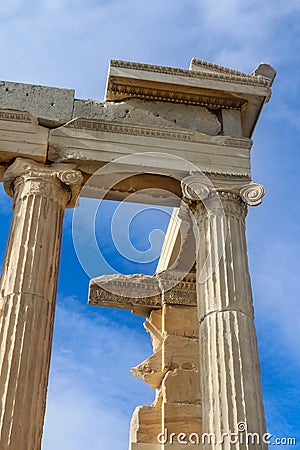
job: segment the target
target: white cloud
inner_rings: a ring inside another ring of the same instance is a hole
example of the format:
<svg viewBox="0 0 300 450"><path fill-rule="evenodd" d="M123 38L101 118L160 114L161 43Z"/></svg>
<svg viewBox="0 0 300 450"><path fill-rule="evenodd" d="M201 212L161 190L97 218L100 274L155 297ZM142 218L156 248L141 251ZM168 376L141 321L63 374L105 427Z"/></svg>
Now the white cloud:
<svg viewBox="0 0 300 450"><path fill-rule="evenodd" d="M189 35L191 39L190 53L193 52L193 56L209 60L230 67L251 73L260 62L268 62L279 68L281 64L292 63L299 47L299 42L295 38L298 28L300 9L299 2L291 0L286 2L276 1L267 1L251 0L247 2L242 2L238 0L227 0L222 2L218 0L203 0L196 2L190 1L192 14L189 21ZM289 77L293 78L294 74L289 73Z"/></svg>
<svg viewBox="0 0 300 450"><path fill-rule="evenodd" d="M299 248L297 241L284 237L279 241L275 242L274 235L271 242L267 237L264 246L260 248L260 254L254 260L253 278L255 283L255 299L260 317L261 324L267 331L266 335L271 333L274 339L284 346L293 363L300 365L300 350L298 344L300 340L300 330L298 324L300 313L300 305L296 294L297 290L299 276L298 272L299 268Z"/></svg>
<svg viewBox="0 0 300 450"><path fill-rule="evenodd" d="M84 449L95 450L99 450L103 448L108 448L111 450L126 450L126 444L128 441L128 418L124 415L114 408L103 407L100 400L91 394L86 394L79 391L74 385L77 379L71 379L69 384L62 392L52 395L49 399L45 432L44 433L42 450L62 449L67 450L80 450Z"/></svg>
<svg viewBox="0 0 300 450"><path fill-rule="evenodd" d="M293 58L290 48L297 49L297 43L283 27L287 24L292 32L296 33L300 9L299 3L293 0L284 2L270 0L263 2L253 0L248 2L211 0L165 1L155 0L150 3L133 0L102 2L77 0L76 2L67 0L43 1L39 2L31 0L24 7L20 7L9 21L3 21L1 29L1 38L4 54L1 75L13 80L22 75L24 81L42 83L76 88L78 97L87 97L99 99L103 97L107 66L110 58L119 58L161 64L187 67L192 56L202 58L251 72L262 59L277 65Z"/></svg>
<svg viewBox="0 0 300 450"><path fill-rule="evenodd" d="M98 308L80 306L78 299L66 298L59 302L56 314L56 322L45 428L43 440L43 450L61 449L70 450L81 450L85 448L92 450L107 448L111 450L126 450L128 438L130 416L135 406L141 403L150 404L153 399L153 391L145 383L133 378L129 371L131 366L136 365L152 353L148 334L141 328L134 328L126 324L126 311L120 313L123 320L122 324L107 319ZM141 320L136 317L136 322L140 324Z"/></svg>

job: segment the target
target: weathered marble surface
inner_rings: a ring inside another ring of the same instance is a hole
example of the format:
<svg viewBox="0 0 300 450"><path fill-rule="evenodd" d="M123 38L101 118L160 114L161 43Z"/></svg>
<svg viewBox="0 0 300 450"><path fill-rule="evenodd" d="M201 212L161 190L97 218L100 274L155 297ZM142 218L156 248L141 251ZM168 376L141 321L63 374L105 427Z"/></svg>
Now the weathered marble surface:
<svg viewBox="0 0 300 450"><path fill-rule="evenodd" d="M192 130L211 135L217 135L221 133L221 123L217 116L207 108L203 106L198 106L159 101L149 101L138 99L130 99L120 102L111 102L107 101L102 103L89 100L75 100L73 117L86 117L104 120L153 126L153 127L170 128Z"/></svg>
<svg viewBox="0 0 300 450"><path fill-rule="evenodd" d="M6 108L18 110L27 111L39 119L40 124L50 127L65 123L72 119L73 106L75 91L72 89L64 89L55 87L43 86L5 81L0 81L0 108Z"/></svg>

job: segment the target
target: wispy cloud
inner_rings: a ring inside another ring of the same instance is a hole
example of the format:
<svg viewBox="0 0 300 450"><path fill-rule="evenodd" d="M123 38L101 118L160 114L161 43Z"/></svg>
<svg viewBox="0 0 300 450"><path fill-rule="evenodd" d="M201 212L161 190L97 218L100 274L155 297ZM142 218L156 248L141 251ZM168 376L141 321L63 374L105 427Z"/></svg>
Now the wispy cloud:
<svg viewBox="0 0 300 450"><path fill-rule="evenodd" d="M297 301L297 289L299 276L298 272L299 264L299 246L293 242L293 238L289 239L283 237L281 241L271 241L267 238L258 255L253 254L253 270L254 290L256 305L259 312L260 327L266 338L268 333L284 347L294 364L298 364L300 370L300 351L298 343L300 340L300 330L298 325L300 314L300 305Z"/></svg>
<svg viewBox="0 0 300 450"><path fill-rule="evenodd" d="M134 408L141 402L150 404L153 400L153 391L142 382L133 378L129 372L130 368L140 362L151 353L150 339L142 328L136 329L125 323L128 312L123 311L109 319L101 309L82 306L75 298L60 298L57 309L51 373L47 408L46 423L43 441L43 450L61 449L73 450L109 448L111 450L126 450L128 438L130 416ZM136 317L137 323L142 321Z"/></svg>
<svg viewBox="0 0 300 450"><path fill-rule="evenodd" d="M299 2L292 0L284 3L276 0L263 2L252 0L248 2L241 2L237 0L229 0L222 2L215 0L203 0L197 3L197 9L198 15L194 16L193 23L196 31L200 21L203 26L202 37L209 42L208 53L219 63L251 72L260 60L265 60L274 64L293 59L289 49L293 42L292 33L287 33L282 27L288 25L296 31L297 27L297 16L299 17L300 9Z"/></svg>
<svg viewBox="0 0 300 450"><path fill-rule="evenodd" d="M86 2L82 0L71 1L67 0L42 1L30 0L26 3L15 0L12 7L2 11L2 20L0 36L5 54L2 67L2 76L13 80L22 73L23 81L42 83L50 85L57 83L58 77L62 86L76 88L78 97L103 98L107 66L110 58L126 59L152 63L187 67L191 57L195 56L248 71L252 71L261 59L274 64L288 63L293 58L289 48L294 48L294 54L299 45L292 36L297 33L297 26L300 10L299 3L291 0L285 2L252 0L246 3L233 0L222 2L216 0L186 1L154 0L150 3L133 0L104 2L91 0Z"/></svg>

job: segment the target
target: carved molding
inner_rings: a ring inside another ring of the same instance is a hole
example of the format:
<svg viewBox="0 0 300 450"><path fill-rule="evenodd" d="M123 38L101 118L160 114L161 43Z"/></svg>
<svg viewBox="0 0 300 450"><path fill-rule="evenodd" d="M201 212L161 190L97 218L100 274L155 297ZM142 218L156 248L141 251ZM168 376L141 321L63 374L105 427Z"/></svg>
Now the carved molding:
<svg viewBox="0 0 300 450"><path fill-rule="evenodd" d="M0 120L18 122L27 123L31 123L32 121L32 115L28 113L24 112L1 110L0 111Z"/></svg>
<svg viewBox="0 0 300 450"><path fill-rule="evenodd" d="M250 181L251 179L249 175L250 174L243 173L245 174L239 173L227 173L217 172L207 171L203 171L203 172L207 177L212 178L222 178L226 180L227 179L246 179Z"/></svg>
<svg viewBox="0 0 300 450"><path fill-rule="evenodd" d="M235 75L243 77L251 77L252 75L247 74L243 72L210 62L200 59L194 57L191 61L190 65L198 66L203 69L204 68L210 71L216 71L224 73L231 75ZM196 70L194 68L190 70Z"/></svg>
<svg viewBox="0 0 300 450"><path fill-rule="evenodd" d="M189 131L174 129L162 129L148 126L148 127L137 124L126 124L107 121L103 121L96 119L88 119L79 118L72 120L61 128L67 128L87 130L138 136L141 136L164 139L184 141L194 143L199 143L219 146L250 149L252 145L252 140L247 138L230 138L219 136L209 138L209 136Z"/></svg>
<svg viewBox="0 0 300 450"><path fill-rule="evenodd" d="M177 68L132 62L125 61L119 60L110 60L110 66L113 67L126 68L136 70L155 72L172 75L213 80L221 81L225 81L233 83L251 85L255 86L268 87L269 81L262 77L258 77L251 75L242 73L242 72L238 74L226 71L226 73L219 73L208 71L207 72L203 71L200 72Z"/></svg>
<svg viewBox="0 0 300 450"><path fill-rule="evenodd" d="M250 206L256 206L260 204L261 204L263 197L265 194L265 189L262 185L257 183L251 182L250 184L244 187L240 190L240 195L241 197L244 201L246 203Z"/></svg>
<svg viewBox="0 0 300 450"><path fill-rule="evenodd" d="M193 306L197 306L195 276L194 274L186 274L166 271L153 276L141 275L133 275L127 276L118 274L103 276L91 280L89 290L89 299L88 303L94 305L125 309L135 309L136 305L145 307L149 310L161 308L163 303ZM145 296L148 290L150 296Z"/></svg>
<svg viewBox="0 0 300 450"><path fill-rule="evenodd" d="M114 292L120 290L119 291L123 293L125 289L131 289L133 284L125 282L128 280L120 281L116 281L113 285L114 293L110 291L104 287L98 286L94 279L90 284L89 297L89 304L97 306L104 306L108 307L126 309L134 309L135 306L142 306L146 307L150 309L156 309L161 307L161 299L156 296L146 297L140 298L138 296L143 290L147 286L143 283L139 283L139 289L136 293L137 297L134 298L123 295L118 295ZM134 290L138 287L134 286ZM109 287L112 288L112 285Z"/></svg>
<svg viewBox="0 0 300 450"><path fill-rule="evenodd" d="M110 94L116 94L119 100L120 96L127 97L132 97L149 100L164 101L175 103L189 104L193 105L204 106L210 108L217 108L241 110L243 106L247 101L242 99L234 98L218 97L201 94L197 94L178 92L165 89L137 86L130 86L120 82L116 83L111 81L108 85L107 90ZM114 95L109 95L112 100Z"/></svg>

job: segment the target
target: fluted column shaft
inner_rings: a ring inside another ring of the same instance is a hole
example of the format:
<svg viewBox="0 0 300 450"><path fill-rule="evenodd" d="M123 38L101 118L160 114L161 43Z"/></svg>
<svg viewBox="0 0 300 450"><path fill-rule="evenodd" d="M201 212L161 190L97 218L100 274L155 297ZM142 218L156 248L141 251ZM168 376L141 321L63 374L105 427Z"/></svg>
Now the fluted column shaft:
<svg viewBox="0 0 300 450"><path fill-rule="evenodd" d="M14 201L13 205L14 211L0 285L0 448L11 450L40 450L45 407L51 348L61 240L64 210L72 195L72 186L81 182L81 173L69 169L69 165L59 165L45 166L20 158L6 171L7 189L12 193Z"/></svg>
<svg viewBox="0 0 300 450"><path fill-rule="evenodd" d="M216 442L207 445L206 449L264 449L268 447L262 441L262 437L265 432L265 423L256 335L254 321L251 287L248 267L245 231L245 218L248 208L238 195L222 191L219 195L223 208L213 208L213 198L210 209L210 201L204 206L202 202L194 202L193 207L198 228L200 248L197 259L197 292L200 327L200 363L202 375L203 432L212 433L216 438ZM246 432L259 434L258 442L247 441ZM231 439L225 435L223 444L218 443L224 433L239 433L238 441L234 434Z"/></svg>

